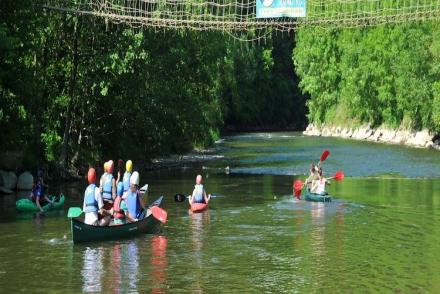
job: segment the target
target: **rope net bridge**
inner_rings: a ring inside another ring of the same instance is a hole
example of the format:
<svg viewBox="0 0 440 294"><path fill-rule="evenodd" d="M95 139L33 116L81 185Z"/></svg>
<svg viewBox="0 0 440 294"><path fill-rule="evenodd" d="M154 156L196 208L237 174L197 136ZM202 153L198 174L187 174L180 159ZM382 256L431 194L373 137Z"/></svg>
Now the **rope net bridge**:
<svg viewBox="0 0 440 294"><path fill-rule="evenodd" d="M388 23L399 23L413 21L435 20L440 18L440 0L298 0L48 0L45 8L58 11L100 17L112 23L129 25L134 28L148 27L205 30L216 30L230 33L242 31L264 32L268 30L283 31L290 31L304 25L310 25L326 27L351 27L370 26ZM296 17L257 18L257 1L259 5L270 6L275 2L293 4L303 3L306 12L304 17Z"/></svg>

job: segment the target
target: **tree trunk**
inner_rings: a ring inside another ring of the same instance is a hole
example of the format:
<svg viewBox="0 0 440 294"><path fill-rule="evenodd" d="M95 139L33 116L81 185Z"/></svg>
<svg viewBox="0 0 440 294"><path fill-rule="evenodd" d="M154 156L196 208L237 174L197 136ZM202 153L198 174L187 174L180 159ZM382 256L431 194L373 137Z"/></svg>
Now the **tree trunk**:
<svg viewBox="0 0 440 294"><path fill-rule="evenodd" d="M75 88L77 75L78 59L78 21L75 21L74 25L73 38L73 48L72 63L73 65L70 77L69 88L69 101L66 112L66 119L64 131L62 148L60 158L60 164L66 168L68 168L68 148L70 139L70 135L71 125L73 118L73 113L72 113L74 102Z"/></svg>

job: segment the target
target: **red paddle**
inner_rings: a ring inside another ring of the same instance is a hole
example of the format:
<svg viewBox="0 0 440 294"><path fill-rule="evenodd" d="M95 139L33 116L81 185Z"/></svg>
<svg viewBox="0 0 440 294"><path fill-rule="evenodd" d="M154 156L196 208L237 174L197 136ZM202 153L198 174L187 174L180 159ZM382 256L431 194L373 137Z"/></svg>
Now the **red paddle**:
<svg viewBox="0 0 440 294"><path fill-rule="evenodd" d="M299 199L300 195L301 195L301 191L303 187L304 184L303 183L301 180L296 180L296 182L295 180L293 184L294 192L294 196Z"/></svg>
<svg viewBox="0 0 440 294"><path fill-rule="evenodd" d="M161 208L155 205L155 206L150 207L150 209L152 213L153 217L154 217L162 223L165 224L167 221L167 212Z"/></svg>
<svg viewBox="0 0 440 294"><path fill-rule="evenodd" d="M327 159L327 158L330 154L329 150L325 149L327 150L324 150L320 158L320 160L318 164L319 165Z"/></svg>
<svg viewBox="0 0 440 294"><path fill-rule="evenodd" d="M344 179L345 176L343 172L341 171L337 171L333 177L327 178L330 179L335 179L336 181L340 181Z"/></svg>

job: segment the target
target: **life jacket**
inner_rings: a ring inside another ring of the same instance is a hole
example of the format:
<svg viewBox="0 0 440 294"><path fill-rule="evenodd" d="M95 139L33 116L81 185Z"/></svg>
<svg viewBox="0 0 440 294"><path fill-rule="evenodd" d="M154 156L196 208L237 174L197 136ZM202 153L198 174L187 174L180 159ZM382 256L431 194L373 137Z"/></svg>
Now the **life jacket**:
<svg viewBox="0 0 440 294"><path fill-rule="evenodd" d="M86 188L85 193L84 199L85 207L84 211L85 213L92 212L97 212L98 210L98 203L95 198L95 192L96 186L95 184L91 184Z"/></svg>
<svg viewBox="0 0 440 294"><path fill-rule="evenodd" d="M198 203L205 203L204 194L204 188L202 184L196 184L194 188L193 195L193 202Z"/></svg>
<svg viewBox="0 0 440 294"><path fill-rule="evenodd" d="M35 202L37 198L41 198L40 199L44 198L44 186L40 183L42 182L38 182L34 185L33 190L32 197Z"/></svg>
<svg viewBox="0 0 440 294"><path fill-rule="evenodd" d="M130 186L130 181L131 173L126 171L124 174L123 178L124 192L128 191L128 190Z"/></svg>
<svg viewBox="0 0 440 294"><path fill-rule="evenodd" d="M134 192L133 192L130 190L127 191L127 196L125 200L127 207L128 211L132 217L136 217L139 213L141 209L140 203L139 202L138 191Z"/></svg>
<svg viewBox="0 0 440 294"><path fill-rule="evenodd" d="M117 196L113 204L113 208L114 214L113 213L114 218L121 219L125 219L125 215L123 210L120 208L122 200L122 198L121 196Z"/></svg>
<svg viewBox="0 0 440 294"><path fill-rule="evenodd" d="M112 182L113 178L113 175L109 173L105 173L103 176L103 199L106 200L113 200L112 196L113 188Z"/></svg>

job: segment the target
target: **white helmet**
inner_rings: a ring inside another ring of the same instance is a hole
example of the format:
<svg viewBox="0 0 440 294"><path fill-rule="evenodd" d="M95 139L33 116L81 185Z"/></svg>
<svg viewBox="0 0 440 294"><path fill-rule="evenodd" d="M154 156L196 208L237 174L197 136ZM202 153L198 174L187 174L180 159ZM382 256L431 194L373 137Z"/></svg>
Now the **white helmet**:
<svg viewBox="0 0 440 294"><path fill-rule="evenodd" d="M136 170L135 173L134 171L130 178L130 184L137 185L139 185L139 174Z"/></svg>

